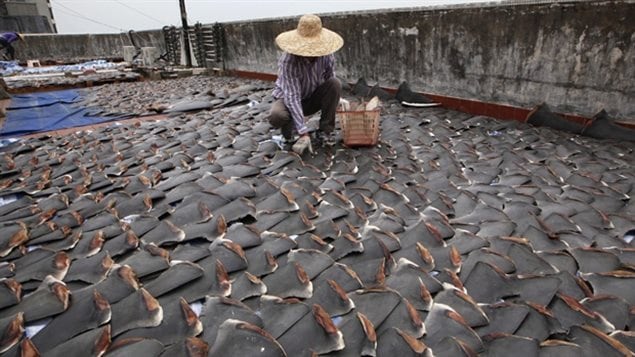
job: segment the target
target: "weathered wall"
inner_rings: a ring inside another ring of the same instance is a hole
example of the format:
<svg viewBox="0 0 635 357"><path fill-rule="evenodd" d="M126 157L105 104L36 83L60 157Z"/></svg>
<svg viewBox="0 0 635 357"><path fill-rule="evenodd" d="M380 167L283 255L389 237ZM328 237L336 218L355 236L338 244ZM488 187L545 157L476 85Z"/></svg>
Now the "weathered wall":
<svg viewBox="0 0 635 357"><path fill-rule="evenodd" d="M84 34L72 35L44 34L40 35L28 34L23 42L18 42L14 44L17 59L23 61L31 59L37 59L41 61L60 61L65 62L98 59L108 59L123 58L123 46L132 46L128 32L121 34ZM163 54L165 48L162 30L134 32L133 36L137 45L141 47L158 47Z"/></svg>
<svg viewBox="0 0 635 357"><path fill-rule="evenodd" d="M322 15L324 26L341 34L345 41L344 48L337 53L338 75L352 82L363 76L371 83L393 88L406 79L413 89L428 93L523 107L528 108L545 101L557 111L590 117L603 108L617 119L635 123L635 1L589 1L515 5L486 5L376 12ZM297 18L283 18L262 21L225 23L227 50L226 68L275 74L278 51L274 43L275 35L296 26Z"/></svg>
<svg viewBox="0 0 635 357"><path fill-rule="evenodd" d="M351 83L364 76L370 84L378 83L386 87L395 87L405 80L416 90L432 94L528 108L545 101L556 111L590 117L603 108L616 119L635 123L635 0L611 1L575 1L567 2L523 4L479 4L445 7L329 14L321 16L325 26L344 36L345 46L336 54L338 61L338 75ZM274 43L275 35L296 27L297 18L279 18L266 20L225 23L226 51L225 68L276 74L276 58L280 53ZM123 57L123 46L132 45L126 33L94 35L28 35L26 41L15 44L18 59L25 61L29 59L75 61L94 59L114 59ZM158 47L161 53L166 51L161 30L134 33L137 45Z"/></svg>

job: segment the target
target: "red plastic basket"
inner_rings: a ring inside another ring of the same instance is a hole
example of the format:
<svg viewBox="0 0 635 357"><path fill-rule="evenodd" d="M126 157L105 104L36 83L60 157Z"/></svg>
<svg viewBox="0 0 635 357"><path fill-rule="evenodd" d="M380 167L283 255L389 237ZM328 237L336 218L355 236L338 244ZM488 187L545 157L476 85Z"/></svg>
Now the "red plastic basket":
<svg viewBox="0 0 635 357"><path fill-rule="evenodd" d="M380 108L370 111L337 111L343 135L343 144L350 147L365 146L373 146L377 144L379 137L380 127Z"/></svg>

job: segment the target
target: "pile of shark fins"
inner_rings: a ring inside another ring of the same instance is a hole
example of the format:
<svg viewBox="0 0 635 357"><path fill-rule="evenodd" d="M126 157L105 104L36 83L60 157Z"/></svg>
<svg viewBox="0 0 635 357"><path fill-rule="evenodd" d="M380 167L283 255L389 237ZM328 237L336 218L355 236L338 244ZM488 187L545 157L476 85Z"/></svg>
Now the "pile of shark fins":
<svg viewBox="0 0 635 357"><path fill-rule="evenodd" d="M553 112L546 103L542 103L534 108L528 115L526 121L530 124L537 126L542 126L599 139L609 139L631 141L635 141L635 130L618 124L609 117L607 112L603 109L585 123L578 123L567 119Z"/></svg>
<svg viewBox="0 0 635 357"><path fill-rule="evenodd" d="M635 258L631 233L635 225L635 180L633 147L630 143L598 141L568 133L541 131L525 123L501 122L437 108L423 111L397 106L384 106L380 144L371 148L347 149L338 144L301 157L274 144L266 118L272 98L264 96L255 106L239 105L177 116L165 121L113 126L65 136L26 139L0 149L0 353L7 356L93 356L362 356L589 355L629 356L635 348Z"/></svg>

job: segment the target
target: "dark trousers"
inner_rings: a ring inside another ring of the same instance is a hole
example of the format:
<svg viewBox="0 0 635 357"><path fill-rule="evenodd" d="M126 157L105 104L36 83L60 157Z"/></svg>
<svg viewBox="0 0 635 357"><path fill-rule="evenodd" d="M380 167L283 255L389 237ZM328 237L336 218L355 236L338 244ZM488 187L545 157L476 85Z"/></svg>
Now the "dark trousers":
<svg viewBox="0 0 635 357"><path fill-rule="evenodd" d="M6 49L7 54L9 59L11 60L15 59L15 50L11 44L12 43L7 42L6 40L0 39L0 47Z"/></svg>
<svg viewBox="0 0 635 357"><path fill-rule="evenodd" d="M319 129L326 133L332 132L335 128L335 118L337 106L339 103L341 92L341 84L339 80L335 78L331 78L320 85L316 89L308 98L302 100L302 106L303 114L307 116L321 111L321 116L319 125ZM281 129L282 135L287 139L291 139L293 134L294 126L293 118L284 103L283 99L278 99L272 105L269 117L269 121L273 127Z"/></svg>

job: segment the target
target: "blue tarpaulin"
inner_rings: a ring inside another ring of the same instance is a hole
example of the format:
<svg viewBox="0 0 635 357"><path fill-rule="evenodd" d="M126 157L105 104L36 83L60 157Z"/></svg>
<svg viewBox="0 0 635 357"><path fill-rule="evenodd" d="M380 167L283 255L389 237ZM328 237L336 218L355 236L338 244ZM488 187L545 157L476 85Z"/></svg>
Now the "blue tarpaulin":
<svg viewBox="0 0 635 357"><path fill-rule="evenodd" d="M77 90L63 90L19 95L13 95L11 104L7 109L7 115L4 125L0 130L0 137L18 136L32 133L48 131L95 124L129 117L125 115L113 116L94 116L95 109L78 106L81 96Z"/></svg>
<svg viewBox="0 0 635 357"><path fill-rule="evenodd" d="M77 64L67 65L50 66L40 67L23 67L19 65L17 61L0 61L0 74L6 76L13 75L18 73L23 74L37 74L60 73L71 71L84 71L88 69L92 69L96 70L101 69L110 69L117 68L117 64L103 60L96 60Z"/></svg>

